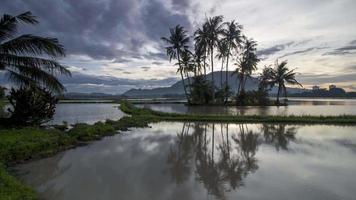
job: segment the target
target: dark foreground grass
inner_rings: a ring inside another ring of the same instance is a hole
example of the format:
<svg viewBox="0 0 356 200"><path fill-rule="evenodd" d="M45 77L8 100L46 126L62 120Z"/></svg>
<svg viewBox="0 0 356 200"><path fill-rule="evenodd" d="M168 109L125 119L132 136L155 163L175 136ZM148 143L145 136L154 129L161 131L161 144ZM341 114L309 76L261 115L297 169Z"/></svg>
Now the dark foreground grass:
<svg viewBox="0 0 356 200"><path fill-rule="evenodd" d="M120 105L120 109L124 112L132 115L133 116L145 116L152 119L162 121L190 121L213 122L223 122L240 123L244 122L251 123L280 123L303 124L336 124L334 125L343 124L356 125L356 116L347 115L335 116L292 116L294 115L286 116L268 116L250 115L242 116L220 115L207 115L187 114L171 113L167 113L156 111L151 110L146 108L138 108L126 101L122 101Z"/></svg>
<svg viewBox="0 0 356 200"><path fill-rule="evenodd" d="M20 181L8 173L7 168L12 165L18 163L50 156L60 151L77 146L85 144L91 141L97 140L105 136L112 135L118 130L124 131L131 127L146 127L150 122L165 121L191 121L214 122L223 122L240 123L244 122L253 123L287 123L310 124L335 124L356 125L356 116L261 116L239 116L217 115L202 115L180 114L159 112L148 109L138 108L126 101L122 101L120 106L121 110L126 113L131 115L131 117L124 117L117 121L113 121L99 122L92 125L82 124L77 124L71 129L67 131L56 129L49 129L28 127L20 128L0 128L0 200L5 199L11 200L24 199L38 199L35 192Z"/></svg>

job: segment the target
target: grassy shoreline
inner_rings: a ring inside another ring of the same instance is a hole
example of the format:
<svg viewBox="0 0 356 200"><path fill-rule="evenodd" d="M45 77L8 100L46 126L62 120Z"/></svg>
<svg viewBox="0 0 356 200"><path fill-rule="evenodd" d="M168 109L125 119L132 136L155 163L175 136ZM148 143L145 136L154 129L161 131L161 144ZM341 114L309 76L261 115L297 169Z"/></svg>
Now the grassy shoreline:
<svg viewBox="0 0 356 200"><path fill-rule="evenodd" d="M190 114L168 113L163 112L155 111L145 108L139 108L135 106L129 102L123 101L120 105L120 109L124 112L133 116L142 116L153 119L161 121L190 121L213 122L242 123L280 123L303 124L319 124L352 125L356 125L356 116L352 115L330 116L292 116L294 115L286 116L270 116L248 115L244 116L218 115L206 115Z"/></svg>
<svg viewBox="0 0 356 200"><path fill-rule="evenodd" d="M9 199L13 200L18 199L38 199L35 191L24 184L19 180L8 172L7 168L16 164L34 160L51 156L61 151L87 144L93 141L98 140L106 136L117 134L117 131L125 131L132 127L145 127L153 120L143 117L138 116L136 117L124 117L116 121L108 120L105 122L99 122L92 125L84 124L77 124L70 130L65 132L57 129L49 129L29 127L17 128L0 128L0 199Z"/></svg>
<svg viewBox="0 0 356 200"><path fill-rule="evenodd" d="M240 116L218 115L196 115L188 114L166 113L143 108L138 108L129 102L123 101L120 105L120 109L124 112L131 115L122 118L116 121L108 120L105 122L98 122L92 125L84 124L76 124L68 131L64 131L56 129L50 129L29 127L17 128L8 128L0 127L0 199L38 199L36 192L32 189L10 174L8 172L7 168L16 164L29 161L51 156L61 151L71 148L84 145L107 136L116 134L119 131L124 131L132 127L147 127L148 123L162 121L186 121L209 122L242 123L278 123L301 124L324 124L347 125L356 125L356 116L259 116Z"/></svg>

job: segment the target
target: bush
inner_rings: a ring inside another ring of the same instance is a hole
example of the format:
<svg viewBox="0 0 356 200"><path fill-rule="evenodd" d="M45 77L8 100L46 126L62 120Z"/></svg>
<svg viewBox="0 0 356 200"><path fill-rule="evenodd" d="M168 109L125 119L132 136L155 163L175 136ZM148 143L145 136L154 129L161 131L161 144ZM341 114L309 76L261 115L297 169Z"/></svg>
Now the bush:
<svg viewBox="0 0 356 200"><path fill-rule="evenodd" d="M243 90L237 95L236 100L237 105L243 106L250 105L261 105L259 106L269 105L268 92L264 90L252 91L245 92Z"/></svg>
<svg viewBox="0 0 356 200"><path fill-rule="evenodd" d="M194 104L207 104L211 102L213 97L212 92L213 91L212 88L213 86L211 82L206 80L201 76L197 76L199 77L194 78L194 81L192 85L192 92L190 97L191 99L191 103Z"/></svg>
<svg viewBox="0 0 356 200"><path fill-rule="evenodd" d="M11 106L8 110L11 116L10 117L11 122L16 125L39 125L48 121L51 120L55 112L55 107L58 100L53 94L45 89L34 87L22 87L16 90L12 88L8 98Z"/></svg>

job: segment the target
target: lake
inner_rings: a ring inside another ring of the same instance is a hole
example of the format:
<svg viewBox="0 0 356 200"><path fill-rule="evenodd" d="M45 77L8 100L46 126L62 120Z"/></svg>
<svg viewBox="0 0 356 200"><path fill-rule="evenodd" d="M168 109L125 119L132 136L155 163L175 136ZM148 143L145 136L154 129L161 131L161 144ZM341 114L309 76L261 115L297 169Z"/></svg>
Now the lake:
<svg viewBox="0 0 356 200"><path fill-rule="evenodd" d="M126 115L118 108L120 104L110 103L86 103L61 103L57 104L56 109L55 115L53 116L53 120L47 124L62 124L64 120L70 124L81 123L85 123L92 124L99 121L105 121L106 119L117 120Z"/></svg>
<svg viewBox="0 0 356 200"><path fill-rule="evenodd" d="M153 110L174 113L208 114L217 114L240 115L285 115L283 116L292 115L356 115L356 99L325 99L317 98L313 99L303 98L289 98L289 106L242 106L230 106L226 107L220 106L187 106L181 103L148 104L139 104L135 106L149 108Z"/></svg>
<svg viewBox="0 0 356 200"><path fill-rule="evenodd" d="M234 199L250 200L259 199L271 200L280 199L298 200L319 199L327 200L336 199L350 200L356 197L356 141L355 126L299 125L271 124L241 124L160 122L150 124L151 128L139 128L103 139L88 145L69 150L52 157L20 165L11 170L23 181L36 189L40 196L45 199L58 200L75 200L79 199L94 200L100 199L141 200L158 200L175 199L179 200Z"/></svg>

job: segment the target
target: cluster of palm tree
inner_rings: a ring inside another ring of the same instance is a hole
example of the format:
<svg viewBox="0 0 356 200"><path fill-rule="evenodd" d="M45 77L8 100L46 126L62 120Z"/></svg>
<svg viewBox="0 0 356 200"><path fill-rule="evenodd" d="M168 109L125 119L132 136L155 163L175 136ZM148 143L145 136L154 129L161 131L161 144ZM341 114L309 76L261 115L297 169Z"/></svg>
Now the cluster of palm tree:
<svg viewBox="0 0 356 200"><path fill-rule="evenodd" d="M223 22L223 16L214 16L216 17L207 18L204 24L194 32L194 51L190 50L189 45L189 37L183 27L179 25L170 29L170 34L169 38L161 38L170 45L165 48L170 59L177 59L178 71L180 72L186 97L189 103L190 100L188 91L192 91L191 84L186 85L183 79L187 78L188 82L190 81L189 73L194 73L193 78L202 77L206 80L207 78L207 69L209 66L212 72L214 72L214 58L221 60L221 75L225 66L226 70L225 83L222 76L221 78L220 89L228 89L228 68L231 57L229 57L235 55L246 45L242 45L247 41L242 34L242 26L235 21L227 22ZM212 88L211 86L212 102L215 102L215 92L216 88L214 84L214 73L211 74L211 80ZM210 66L208 63L208 58L210 61ZM191 88L188 90L185 88ZM228 97L226 96L226 102Z"/></svg>
<svg viewBox="0 0 356 200"><path fill-rule="evenodd" d="M173 59L177 60L178 72L180 73L186 98L189 103L196 103L191 101L193 96L192 92L211 97L210 103L216 103L216 95L219 94L220 102L222 97L225 104L228 102L229 96L231 94L229 86L229 63L235 61L236 68L232 75L236 74L238 79L237 92L237 96L245 93L245 88L247 80L257 68L257 65L260 61L257 56L257 42L244 36L242 33L243 26L234 21L228 22L223 22L223 16L214 16L207 19L194 33L193 39L194 43L193 48L189 48L190 38L186 30L180 25L170 29L170 36L167 38L162 36L162 40L168 44L166 51L170 61ZM277 81L277 75L272 77L276 78L274 81L268 80L279 86L279 91L287 91L284 82L293 84L297 83L294 76L295 74L292 69L287 76L278 73L280 76ZM219 92L215 92L217 88L214 81L214 57L221 61L221 72ZM207 80L207 70L209 67L211 71L211 80ZM200 85L198 90L207 89L210 91L195 91L198 82ZM225 68L225 78L223 78L223 72ZM286 74L288 70L281 72ZM285 78L282 82L280 78ZM278 95L278 104L279 102L279 93Z"/></svg>
<svg viewBox="0 0 356 200"><path fill-rule="evenodd" d="M39 23L35 16L30 12L26 12L15 16L4 14L0 20L0 70L4 70L8 72L9 80L20 87L35 86L49 89L54 92L63 92L65 89L63 85L59 82L56 76L61 74L66 75L70 75L70 71L60 64L55 58L66 55L63 47L56 38L42 37L29 34L25 34L18 36L16 36L19 24L24 24L35 25Z"/></svg>

